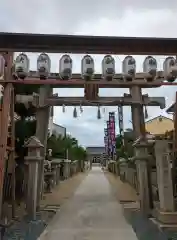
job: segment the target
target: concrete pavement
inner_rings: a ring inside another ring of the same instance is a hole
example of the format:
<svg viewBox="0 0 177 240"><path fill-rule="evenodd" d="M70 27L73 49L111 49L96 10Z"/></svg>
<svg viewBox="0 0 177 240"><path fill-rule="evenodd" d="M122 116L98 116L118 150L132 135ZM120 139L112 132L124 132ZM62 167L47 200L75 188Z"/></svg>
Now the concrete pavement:
<svg viewBox="0 0 177 240"><path fill-rule="evenodd" d="M56 214L54 218L46 229L42 234L38 240L57 240L59 239L70 240L136 240L137 239L136 235L133 230L131 226L127 223L123 215L122 211L122 207L117 201L111 190L111 187L109 183L104 174L99 167L94 167L89 173L73 196L66 204L62 206L61 210Z"/></svg>

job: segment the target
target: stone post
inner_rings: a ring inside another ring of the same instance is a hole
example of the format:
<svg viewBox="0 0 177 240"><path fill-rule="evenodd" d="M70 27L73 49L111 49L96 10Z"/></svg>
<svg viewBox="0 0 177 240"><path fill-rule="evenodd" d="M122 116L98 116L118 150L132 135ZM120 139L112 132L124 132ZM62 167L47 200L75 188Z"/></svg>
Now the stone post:
<svg viewBox="0 0 177 240"><path fill-rule="evenodd" d="M148 158L147 150L148 144L145 140L146 138L146 134L144 118L144 114L143 107L142 103L143 99L141 88L138 86L134 86L130 89L130 93L133 100L137 102L137 104L133 104L131 107L132 115L132 119L134 134L134 138L135 140L139 138L141 138L140 139L139 143L135 144L135 157L136 161L137 173L139 185L139 190L141 206L141 211L145 213L145 214L149 212L150 208L152 208L152 204L151 193L150 189L151 185L149 177L149 163L147 162Z"/></svg>
<svg viewBox="0 0 177 240"><path fill-rule="evenodd" d="M79 171L79 162L80 161L76 160L75 173L78 173Z"/></svg>
<svg viewBox="0 0 177 240"><path fill-rule="evenodd" d="M83 172L84 172L85 166L85 161L84 160L80 160L79 159L81 168L80 171Z"/></svg>
<svg viewBox="0 0 177 240"><path fill-rule="evenodd" d="M167 140L156 140L155 143L156 166L157 170L157 181L159 194L160 206L160 210L163 211L171 212L175 210L173 193L172 174L170 154L168 145L169 141Z"/></svg>
<svg viewBox="0 0 177 240"><path fill-rule="evenodd" d="M34 136L33 136L28 139L29 140L25 143L25 147L29 148L28 149L28 154L26 158L25 156L25 160L28 166L28 176L27 195L27 212L30 217L33 220L37 219L36 218L37 198L37 190L38 174L38 170L39 164L41 160L42 159L40 155L41 149L43 146L39 140Z"/></svg>
<svg viewBox="0 0 177 240"><path fill-rule="evenodd" d="M51 161L52 166L55 166L56 170L56 180L55 178L56 182L56 185L58 185L60 181L60 164L61 160L57 159Z"/></svg>
<svg viewBox="0 0 177 240"><path fill-rule="evenodd" d="M57 184L57 166L56 165L51 163L53 176L53 186L54 188Z"/></svg>
<svg viewBox="0 0 177 240"><path fill-rule="evenodd" d="M68 159L64 160L64 178L67 179L70 177L70 168L71 160L66 160Z"/></svg>
<svg viewBox="0 0 177 240"><path fill-rule="evenodd" d="M148 178L148 162L150 158L150 157L148 154L148 143L140 138L132 145L135 147L135 155L134 160L136 161L137 173L139 184L139 190L140 204L140 208L143 214L147 214L147 216L150 212L151 207L150 204L151 204L150 199L150 189Z"/></svg>
<svg viewBox="0 0 177 240"><path fill-rule="evenodd" d="M60 182L60 164L58 164L57 167L56 182L56 184L57 186Z"/></svg>

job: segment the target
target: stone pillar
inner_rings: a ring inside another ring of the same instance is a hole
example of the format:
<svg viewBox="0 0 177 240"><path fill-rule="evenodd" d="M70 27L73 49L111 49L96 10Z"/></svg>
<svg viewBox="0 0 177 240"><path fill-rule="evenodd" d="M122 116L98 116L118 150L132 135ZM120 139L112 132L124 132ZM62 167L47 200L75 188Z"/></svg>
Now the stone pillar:
<svg viewBox="0 0 177 240"><path fill-rule="evenodd" d="M48 130L50 114L50 109L52 109L48 106L45 106L45 102L47 98L51 95L52 95L52 90L50 86L48 86L44 85L46 86L41 86L39 92L39 103L37 104L36 121L36 136L44 146L44 147L41 151L41 157L43 158L41 162L40 163L38 171L38 184L37 201L37 205L39 208L41 198L42 196L44 180L44 163L46 151L47 142Z"/></svg>
<svg viewBox="0 0 177 240"><path fill-rule="evenodd" d="M64 179L68 179L70 174L70 166L71 160L64 160Z"/></svg>
<svg viewBox="0 0 177 240"><path fill-rule="evenodd" d="M79 160L81 168L80 171L83 172L84 172L85 166L85 161L83 160Z"/></svg>
<svg viewBox="0 0 177 240"><path fill-rule="evenodd" d="M167 140L156 140L155 143L156 166L157 170L157 181L159 194L160 206L160 210L163 211L171 212L175 210L173 193L172 174L171 163L170 154L168 145L169 141Z"/></svg>
<svg viewBox="0 0 177 240"><path fill-rule="evenodd" d="M52 164L51 162L52 166L53 180L53 186L54 188L57 184L57 166Z"/></svg>
<svg viewBox="0 0 177 240"><path fill-rule="evenodd" d="M116 167L117 172L117 176L120 176L120 164L117 160L117 169Z"/></svg>
<svg viewBox="0 0 177 240"><path fill-rule="evenodd" d="M78 166L77 168L78 164L78 160L74 160L76 161L73 161L71 165L72 167L72 175L74 175L78 172L77 171Z"/></svg>
<svg viewBox="0 0 177 240"><path fill-rule="evenodd" d="M144 134L145 128L144 117L143 106L141 105L142 99L142 91L140 87L138 86L133 86L130 90L130 94L133 100L137 102L137 104L135 104L131 105L132 119L133 128L134 136L134 140L135 140L140 137Z"/></svg>
<svg viewBox="0 0 177 240"><path fill-rule="evenodd" d="M140 142L136 145L135 143L135 157L136 161L137 173L139 185L139 190L141 206L141 211L145 213L149 212L149 209L152 208L152 202L150 189L151 185L149 177L148 169L147 154L147 149L148 145L146 141L145 142L146 134L144 118L144 114L142 102L143 98L141 88L138 86L134 86L130 89L130 93L132 98L136 103L131 106L132 115L132 119L134 135L134 139L136 139L140 138Z"/></svg>
<svg viewBox="0 0 177 240"><path fill-rule="evenodd" d="M60 164L58 164L57 167L57 171L56 184L57 186L60 182Z"/></svg>
<svg viewBox="0 0 177 240"><path fill-rule="evenodd" d="M150 204L150 193L148 177L148 162L150 158L150 157L148 154L148 143L142 140L143 139L138 139L134 144L133 146L135 147L135 155L134 160L136 161L137 173L139 184L139 189L140 205L141 212L148 215L150 212L151 207Z"/></svg>
<svg viewBox="0 0 177 240"><path fill-rule="evenodd" d="M60 181L60 160L52 160L51 163L52 167L56 168L55 169L55 185L58 185Z"/></svg>
<svg viewBox="0 0 177 240"><path fill-rule="evenodd" d="M68 164L68 179L71 175L71 161L69 161Z"/></svg>
<svg viewBox="0 0 177 240"><path fill-rule="evenodd" d="M38 174L38 170L39 164L41 160L40 151L43 146L39 140L34 136L33 136L29 138L29 140L25 143L25 147L29 148L28 149L28 154L26 158L25 156L25 160L28 166L28 176L27 195L27 212L30 217L33 220L37 219L36 218L37 198L37 190Z"/></svg>
<svg viewBox="0 0 177 240"><path fill-rule="evenodd" d="M64 179L67 179L68 177L68 165L67 160L64 160Z"/></svg>

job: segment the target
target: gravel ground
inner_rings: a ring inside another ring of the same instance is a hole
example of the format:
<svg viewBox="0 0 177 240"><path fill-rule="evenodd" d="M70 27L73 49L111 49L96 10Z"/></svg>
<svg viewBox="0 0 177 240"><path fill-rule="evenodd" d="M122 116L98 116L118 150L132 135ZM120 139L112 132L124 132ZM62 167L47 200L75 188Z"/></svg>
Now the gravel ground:
<svg viewBox="0 0 177 240"><path fill-rule="evenodd" d="M121 181L119 177L117 177L112 174L108 172L105 172L105 175L112 186L112 189L116 197L119 202L127 202L138 201L138 196L136 192L128 183L124 182Z"/></svg>
<svg viewBox="0 0 177 240"><path fill-rule="evenodd" d="M88 173L79 173L71 178L60 183L60 185L53 189L52 193L44 195L44 199L41 202L41 207L43 210L37 213L37 217L36 221L31 221L25 216L19 221L14 222L14 224L6 230L6 232L3 238L1 236L0 240L36 240L44 230L52 218L54 217L55 213L66 200L72 196L75 191L87 174Z"/></svg>

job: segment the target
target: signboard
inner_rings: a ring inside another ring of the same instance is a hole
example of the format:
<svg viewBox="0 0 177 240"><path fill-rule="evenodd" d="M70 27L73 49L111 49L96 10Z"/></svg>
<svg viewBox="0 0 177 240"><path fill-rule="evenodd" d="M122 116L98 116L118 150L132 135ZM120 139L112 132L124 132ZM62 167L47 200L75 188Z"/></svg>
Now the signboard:
<svg viewBox="0 0 177 240"><path fill-rule="evenodd" d="M124 140L123 137L124 133L123 118L123 106L122 105L118 105L118 117L119 129L119 133L122 138L121 137L122 141L122 144L124 144Z"/></svg>
<svg viewBox="0 0 177 240"><path fill-rule="evenodd" d="M105 149L105 153L109 154L108 153L108 130L106 127L104 130L104 139Z"/></svg>
<svg viewBox="0 0 177 240"><path fill-rule="evenodd" d="M108 139L108 155L112 154L111 153L112 148L111 137L110 127L110 123L111 122L107 121L107 125Z"/></svg>

